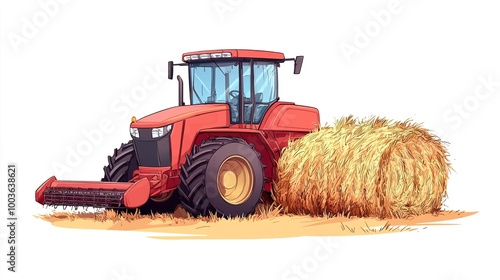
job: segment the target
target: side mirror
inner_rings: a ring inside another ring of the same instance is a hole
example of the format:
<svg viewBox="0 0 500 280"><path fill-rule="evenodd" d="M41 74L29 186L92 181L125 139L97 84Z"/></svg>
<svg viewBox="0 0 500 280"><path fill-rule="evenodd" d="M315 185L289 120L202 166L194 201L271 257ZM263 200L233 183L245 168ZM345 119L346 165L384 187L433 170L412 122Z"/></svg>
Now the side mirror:
<svg viewBox="0 0 500 280"><path fill-rule="evenodd" d="M300 74L303 62L304 56L296 56L295 61L294 70L294 74Z"/></svg>
<svg viewBox="0 0 500 280"><path fill-rule="evenodd" d="M172 80L173 78L173 65L174 67L173 61L169 61L168 64L168 79Z"/></svg>

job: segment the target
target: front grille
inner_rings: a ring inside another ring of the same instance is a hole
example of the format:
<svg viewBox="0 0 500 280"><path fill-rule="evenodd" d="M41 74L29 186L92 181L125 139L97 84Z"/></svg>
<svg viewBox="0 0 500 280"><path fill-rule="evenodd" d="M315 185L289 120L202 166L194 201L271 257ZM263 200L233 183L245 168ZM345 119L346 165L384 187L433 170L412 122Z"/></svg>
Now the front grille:
<svg viewBox="0 0 500 280"><path fill-rule="evenodd" d="M156 167L160 167L171 166L171 155L170 138L170 134L165 135L159 138L152 138L152 129L139 129L139 134L140 138L134 138L134 145L139 164L141 166Z"/></svg>

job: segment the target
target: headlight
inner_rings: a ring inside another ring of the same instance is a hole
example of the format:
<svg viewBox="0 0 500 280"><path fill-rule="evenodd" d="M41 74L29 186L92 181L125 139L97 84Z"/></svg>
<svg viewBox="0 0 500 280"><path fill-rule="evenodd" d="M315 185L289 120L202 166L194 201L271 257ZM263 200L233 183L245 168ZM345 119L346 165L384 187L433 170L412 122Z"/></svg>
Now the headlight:
<svg viewBox="0 0 500 280"><path fill-rule="evenodd" d="M165 127L155 128L152 129L152 138L158 138L163 136L171 131L172 127L172 125L169 125Z"/></svg>
<svg viewBox="0 0 500 280"><path fill-rule="evenodd" d="M139 138L139 133L138 128L130 128L130 133L133 137L138 138Z"/></svg>
<svg viewBox="0 0 500 280"><path fill-rule="evenodd" d="M164 128L162 127L160 128L153 128L152 131L152 138L157 138L163 136L164 132Z"/></svg>

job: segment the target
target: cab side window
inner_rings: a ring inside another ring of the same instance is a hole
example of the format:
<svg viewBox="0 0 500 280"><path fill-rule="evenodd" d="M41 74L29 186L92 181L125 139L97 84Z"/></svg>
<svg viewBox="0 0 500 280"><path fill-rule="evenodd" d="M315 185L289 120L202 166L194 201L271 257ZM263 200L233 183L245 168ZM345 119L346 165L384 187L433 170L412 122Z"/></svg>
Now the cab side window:
<svg viewBox="0 0 500 280"><path fill-rule="evenodd" d="M277 69L276 64L272 62L254 62L254 80L255 100L256 102L254 110L254 115L252 123L256 124L260 123L270 103L276 99L277 95L277 77L276 73ZM251 98L250 81L251 83L250 74L250 63L244 63L243 67L245 106L245 123L250 123L252 105Z"/></svg>

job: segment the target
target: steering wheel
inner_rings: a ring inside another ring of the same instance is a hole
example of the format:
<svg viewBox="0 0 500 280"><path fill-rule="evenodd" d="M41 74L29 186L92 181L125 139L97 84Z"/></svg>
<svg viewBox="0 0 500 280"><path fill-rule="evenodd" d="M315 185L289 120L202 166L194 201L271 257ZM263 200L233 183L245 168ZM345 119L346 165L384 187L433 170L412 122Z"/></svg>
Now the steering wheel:
<svg viewBox="0 0 500 280"><path fill-rule="evenodd" d="M239 92L238 90L231 90L229 93L229 95L233 98L238 98Z"/></svg>

